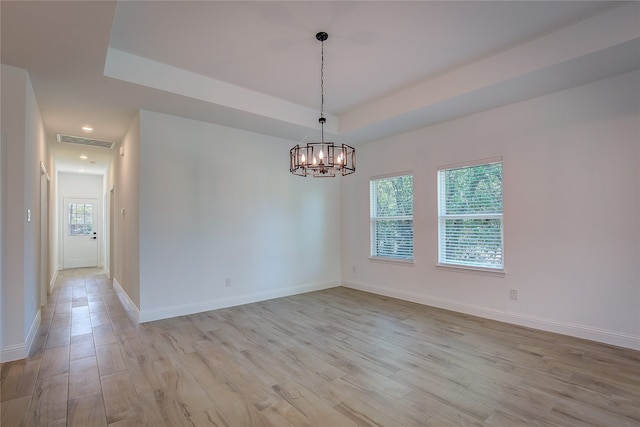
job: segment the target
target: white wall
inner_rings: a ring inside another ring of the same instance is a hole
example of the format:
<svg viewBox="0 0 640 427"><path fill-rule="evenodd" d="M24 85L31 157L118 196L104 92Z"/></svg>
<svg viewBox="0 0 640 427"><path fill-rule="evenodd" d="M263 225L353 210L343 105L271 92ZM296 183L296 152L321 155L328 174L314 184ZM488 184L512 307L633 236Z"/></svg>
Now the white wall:
<svg viewBox="0 0 640 427"><path fill-rule="evenodd" d="M2 280L3 291L2 308L2 341L0 358L4 361L26 357L39 323L40 313L37 305L38 297L40 242L40 161L49 166L50 160L46 145L42 121L29 76L26 70L2 65L2 104L1 119L3 151L2 182L3 275ZM28 210L32 221L26 220Z"/></svg>
<svg viewBox="0 0 640 427"><path fill-rule="evenodd" d="M295 142L211 124L145 111L140 112L140 187L139 193L140 259L140 318L144 321L201 311L338 285L340 272L340 180L322 180L292 176L288 171L288 152ZM225 287L225 278L231 278L231 287Z"/></svg>
<svg viewBox="0 0 640 427"><path fill-rule="evenodd" d="M49 270L52 276L49 285L49 290L52 290L55 285L55 281L62 262L60 250L60 233L59 226L60 216L58 210L60 208L60 204L58 200L58 187L57 183L58 171L56 165L52 162L51 166L48 170L52 180L50 184L50 192L49 196L50 200L49 221L50 236L49 249L50 253L49 260Z"/></svg>
<svg viewBox="0 0 640 427"><path fill-rule="evenodd" d="M2 196L3 200L3 236L4 270L3 285L4 289L2 313L3 321L3 352L10 347L24 344L25 316L23 280L24 282L24 257L25 243L24 234L25 224L23 220L26 209L26 198L23 186L24 178L25 151L23 146L26 103L25 95L27 74L25 70L2 65L1 86L2 112L3 151L4 155ZM11 163L6 159L11 158Z"/></svg>
<svg viewBox="0 0 640 427"><path fill-rule="evenodd" d="M382 294L486 317L640 349L640 161L640 74L634 72L381 140L358 147L358 173L342 182L343 243L342 276L345 285ZM505 261L506 273L503 277L437 268L437 205L436 166L503 155ZM415 243L415 264L411 266L369 260L369 210L368 181L371 176L408 170L414 171ZM519 289L519 301L509 300L509 289Z"/></svg>
<svg viewBox="0 0 640 427"><path fill-rule="evenodd" d="M5 203L4 199L6 194L5 184L7 180L4 175L5 167L5 146L7 138L2 123L4 120L3 109L8 107L3 106L4 102L0 102L0 309L3 312L0 312L0 364L2 361L2 354L4 339L4 326L5 320L4 307L5 279L4 252L5 232L4 234ZM3 67L0 67L0 83L2 80Z"/></svg>
<svg viewBox="0 0 640 427"><path fill-rule="evenodd" d="M117 155L113 167L113 180L115 212L114 237L114 278L116 285L121 287L135 306L140 309L139 240L140 242L138 212L139 208L140 152L140 118L138 113L131 124L121 144L122 150L122 155Z"/></svg>
<svg viewBox="0 0 640 427"><path fill-rule="evenodd" d="M64 208L65 210L64 198L81 198L96 199L98 212L96 229L99 234L98 239L99 243L98 248L98 267L104 267L105 263L105 253L103 244L106 237L102 231L104 222L104 186L103 182L104 178L102 175L64 172L58 172L58 209L61 209L58 213L59 221L57 225L59 235L63 236L66 231L65 217ZM58 269L63 269L64 249L63 237L59 237L59 264Z"/></svg>

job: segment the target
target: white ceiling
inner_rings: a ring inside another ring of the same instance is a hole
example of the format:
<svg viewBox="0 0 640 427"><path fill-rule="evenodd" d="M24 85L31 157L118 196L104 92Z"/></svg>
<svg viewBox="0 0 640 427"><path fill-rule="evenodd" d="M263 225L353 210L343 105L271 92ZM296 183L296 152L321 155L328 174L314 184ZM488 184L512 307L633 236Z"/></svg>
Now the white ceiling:
<svg viewBox="0 0 640 427"><path fill-rule="evenodd" d="M640 2L553 1L471 2L263 1L123 1L32 2L1 1L1 63L28 69L58 168L75 172L79 166L99 174L108 162L113 151L92 149L88 160L80 160L78 148L53 142L57 133L120 141L139 108L156 111L298 140L317 127L320 99L320 44L314 37L318 30L330 33L325 45L325 106L330 128L352 145L640 68ZM95 130L87 135L80 128L87 123Z"/></svg>

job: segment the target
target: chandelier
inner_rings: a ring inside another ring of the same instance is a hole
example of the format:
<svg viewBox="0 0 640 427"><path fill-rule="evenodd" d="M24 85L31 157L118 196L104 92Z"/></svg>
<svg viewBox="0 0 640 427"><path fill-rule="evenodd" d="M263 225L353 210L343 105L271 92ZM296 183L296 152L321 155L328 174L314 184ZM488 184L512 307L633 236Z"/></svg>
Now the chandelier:
<svg viewBox="0 0 640 427"><path fill-rule="evenodd" d="M310 142L303 146L297 145L290 150L290 172L295 175L303 176L324 177L334 177L337 175L348 175L355 172L355 149L348 145L324 141L324 127L326 120L324 116L324 42L328 37L327 32L320 32L316 34L316 39L321 42L321 105L319 122L321 126L321 137L320 142Z"/></svg>

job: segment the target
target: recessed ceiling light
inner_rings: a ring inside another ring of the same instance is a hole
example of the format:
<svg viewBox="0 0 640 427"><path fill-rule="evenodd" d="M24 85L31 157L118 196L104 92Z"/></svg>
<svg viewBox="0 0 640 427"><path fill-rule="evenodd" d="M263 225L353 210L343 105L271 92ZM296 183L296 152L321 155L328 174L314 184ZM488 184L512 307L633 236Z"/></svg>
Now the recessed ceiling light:
<svg viewBox="0 0 640 427"><path fill-rule="evenodd" d="M79 157L84 160L88 159L88 156L87 156L83 154L84 155L80 155Z"/></svg>
<svg viewBox="0 0 640 427"><path fill-rule="evenodd" d="M87 132L90 132L94 129L90 126L86 125L81 128L81 129Z"/></svg>

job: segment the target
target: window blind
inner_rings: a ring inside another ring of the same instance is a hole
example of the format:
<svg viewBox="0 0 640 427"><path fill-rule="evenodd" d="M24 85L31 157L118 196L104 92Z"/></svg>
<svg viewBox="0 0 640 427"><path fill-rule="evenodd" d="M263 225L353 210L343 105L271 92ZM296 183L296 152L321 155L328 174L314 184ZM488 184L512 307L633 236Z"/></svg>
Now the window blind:
<svg viewBox="0 0 640 427"><path fill-rule="evenodd" d="M371 220L371 257L377 257L413 260L413 177L409 175L397 176L370 180Z"/></svg>
<svg viewBox="0 0 640 427"><path fill-rule="evenodd" d="M465 167L447 168L438 171L439 206L439 263L464 266L497 269L504 269L502 165L501 161Z"/></svg>

